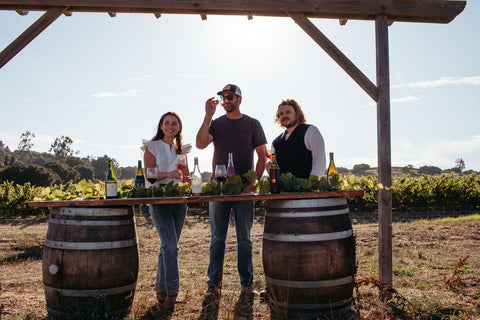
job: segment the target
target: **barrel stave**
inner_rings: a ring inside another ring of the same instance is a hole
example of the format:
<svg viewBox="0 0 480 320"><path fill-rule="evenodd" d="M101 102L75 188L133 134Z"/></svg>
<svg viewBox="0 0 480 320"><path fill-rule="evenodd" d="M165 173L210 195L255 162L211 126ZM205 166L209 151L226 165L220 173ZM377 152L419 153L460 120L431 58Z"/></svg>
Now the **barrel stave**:
<svg viewBox="0 0 480 320"><path fill-rule="evenodd" d="M138 252L134 218L132 208L51 208L42 264L43 279L45 290L47 309L52 316L69 318L73 315L81 317L92 315L92 312L107 313L112 315L128 313L133 301L138 271ZM53 274L50 270L52 265L58 266L58 272Z"/></svg>
<svg viewBox="0 0 480 320"><path fill-rule="evenodd" d="M356 269L355 254L355 239L352 228L345 197L333 198L289 200L275 200L267 201L263 243L263 262L269 298L273 314L280 318L315 318L335 312L342 312L349 309L352 300L354 280Z"/></svg>

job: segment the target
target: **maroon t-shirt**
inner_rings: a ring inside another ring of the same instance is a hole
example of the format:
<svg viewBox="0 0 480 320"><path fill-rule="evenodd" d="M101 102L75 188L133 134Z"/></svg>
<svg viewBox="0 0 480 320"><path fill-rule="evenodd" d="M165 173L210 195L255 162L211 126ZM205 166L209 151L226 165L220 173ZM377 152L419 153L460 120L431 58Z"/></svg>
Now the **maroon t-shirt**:
<svg viewBox="0 0 480 320"><path fill-rule="evenodd" d="M227 165L228 161L228 153L233 153L233 160L236 174L241 176L250 170L254 170L253 156L255 148L267 143L263 129L259 121L244 114L240 119L231 120L224 115L213 120L209 128L209 133L213 136L214 152L212 164L212 172L214 173L215 166L221 164Z"/></svg>

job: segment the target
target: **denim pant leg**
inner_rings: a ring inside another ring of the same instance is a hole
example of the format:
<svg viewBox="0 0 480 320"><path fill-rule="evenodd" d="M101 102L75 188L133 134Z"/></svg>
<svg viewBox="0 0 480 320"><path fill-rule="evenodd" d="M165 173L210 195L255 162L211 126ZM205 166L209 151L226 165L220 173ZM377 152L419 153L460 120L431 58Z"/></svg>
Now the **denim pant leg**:
<svg viewBox="0 0 480 320"><path fill-rule="evenodd" d="M211 237L210 248L210 260L208 268L208 275L209 279L207 283L209 287L216 286L216 287L221 286L223 275L223 269L225 250L225 243L227 234L231 208L231 203L227 202L209 202L209 213Z"/></svg>
<svg viewBox="0 0 480 320"><path fill-rule="evenodd" d="M253 246L251 239L251 229L253 224L254 212L254 201L233 202L233 209L235 218L235 222L237 241L237 265L240 278L241 286L245 287L253 285L253 262L252 258Z"/></svg>
<svg viewBox="0 0 480 320"><path fill-rule="evenodd" d="M168 205L150 205L149 210L154 224L161 241L160 251L158 257L158 262L155 286L154 287L155 291L166 293L169 295L176 295L179 290L178 246L187 211L187 204L170 204Z"/></svg>

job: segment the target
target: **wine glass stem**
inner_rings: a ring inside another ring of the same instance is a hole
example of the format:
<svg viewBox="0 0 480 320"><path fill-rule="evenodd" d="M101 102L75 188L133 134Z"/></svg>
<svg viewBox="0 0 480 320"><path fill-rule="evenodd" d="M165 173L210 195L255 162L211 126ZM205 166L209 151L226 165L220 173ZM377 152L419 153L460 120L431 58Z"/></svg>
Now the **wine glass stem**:
<svg viewBox="0 0 480 320"><path fill-rule="evenodd" d="M221 188L221 192L220 195L223 195L223 182L220 183Z"/></svg>
<svg viewBox="0 0 480 320"><path fill-rule="evenodd" d="M154 193L153 184L151 187L152 193L152 197L154 197Z"/></svg>

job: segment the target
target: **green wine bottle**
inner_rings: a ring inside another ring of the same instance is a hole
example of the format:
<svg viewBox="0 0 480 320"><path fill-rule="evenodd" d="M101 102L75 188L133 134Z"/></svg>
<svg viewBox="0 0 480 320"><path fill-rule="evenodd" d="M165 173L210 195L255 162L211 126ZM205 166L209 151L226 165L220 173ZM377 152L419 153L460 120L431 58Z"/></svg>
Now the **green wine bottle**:
<svg viewBox="0 0 480 320"><path fill-rule="evenodd" d="M116 198L118 197L117 186L117 179L114 172L113 167L113 162L110 158L109 163L109 167L107 171L105 182L106 192L106 198L108 199L112 198Z"/></svg>

